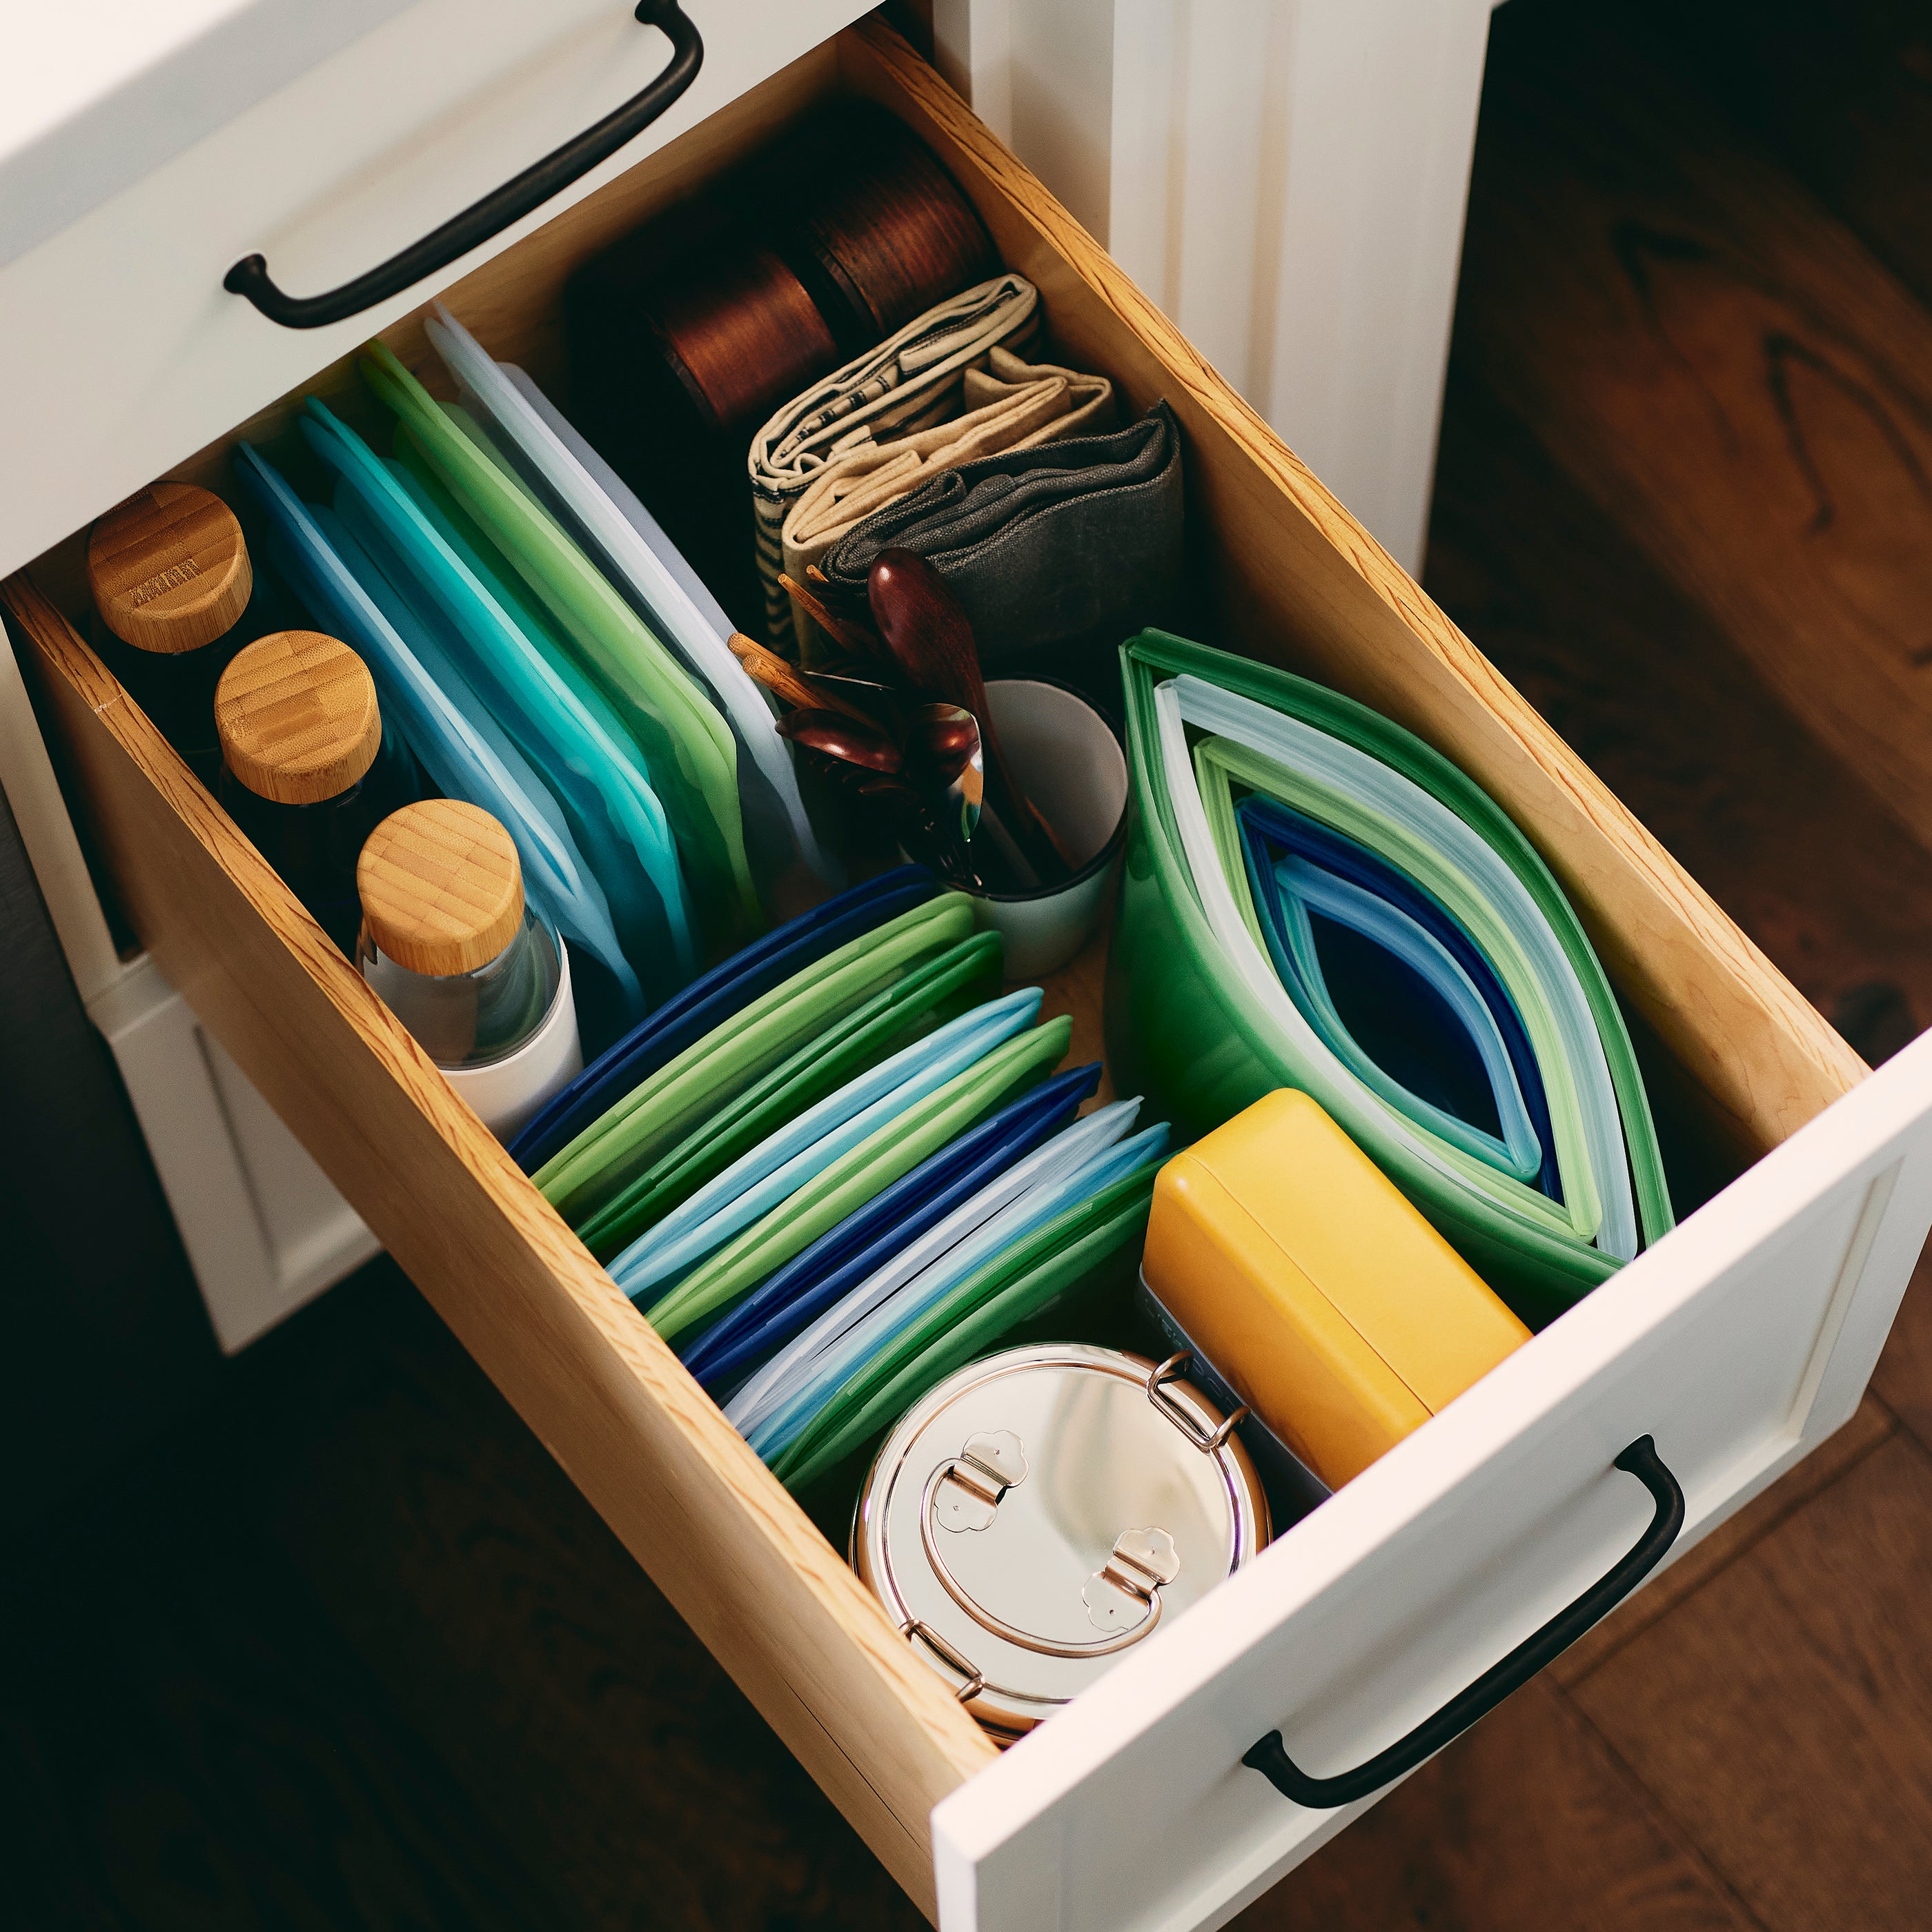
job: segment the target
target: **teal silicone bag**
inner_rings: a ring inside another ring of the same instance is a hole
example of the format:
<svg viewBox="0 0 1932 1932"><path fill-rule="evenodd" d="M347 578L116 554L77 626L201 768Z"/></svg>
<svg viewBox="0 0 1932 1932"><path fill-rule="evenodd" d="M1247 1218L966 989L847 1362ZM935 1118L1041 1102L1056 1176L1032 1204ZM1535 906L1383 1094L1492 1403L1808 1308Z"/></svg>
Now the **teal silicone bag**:
<svg viewBox="0 0 1932 1932"><path fill-rule="evenodd" d="M727 952L763 924L744 845L734 740L713 704L586 555L482 443L430 398L389 350L378 343L360 365L372 392L398 417L400 442L416 453L502 554L570 640L581 665L616 708L647 759L651 780L668 811L692 892L714 952Z"/></svg>
<svg viewBox="0 0 1932 1932"><path fill-rule="evenodd" d="M376 682L384 716L397 726L431 781L444 795L478 805L503 824L517 847L526 894L593 969L583 974L577 995L580 1025L592 1050L643 1016L642 988L619 945L602 890L578 850L554 798L427 636L404 634L416 629L386 579L326 508L304 506L284 478L250 445L240 445L236 455L236 476L267 518L271 555L314 617L362 656Z"/></svg>
<svg viewBox="0 0 1932 1932"><path fill-rule="evenodd" d="M484 558L470 550L457 527L432 520L434 504L424 502L347 428L311 398L301 427L312 448L337 474L336 510L368 555L378 563L533 768L544 773L604 892L627 959L659 1001L690 980L698 965L691 912L676 847L634 744L600 700L589 705L525 630L520 612L506 603Z"/></svg>

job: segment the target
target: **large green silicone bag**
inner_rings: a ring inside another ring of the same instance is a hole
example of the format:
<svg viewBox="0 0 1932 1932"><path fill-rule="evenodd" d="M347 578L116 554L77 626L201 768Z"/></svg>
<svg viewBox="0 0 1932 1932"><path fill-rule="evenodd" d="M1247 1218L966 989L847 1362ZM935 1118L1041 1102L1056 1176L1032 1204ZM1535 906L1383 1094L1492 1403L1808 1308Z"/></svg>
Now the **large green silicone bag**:
<svg viewBox="0 0 1932 1932"><path fill-rule="evenodd" d="M1293 675L1163 633L1148 631L1122 647L1132 789L1132 824L1108 965L1106 1016L1108 1059L1120 1090L1139 1090L1188 1138L1208 1132L1267 1094L1284 1086L1310 1092L1498 1293L1533 1327L1546 1323L1616 1270L1613 1258L1571 1237L1525 1223L1456 1177L1415 1157L1412 1144L1389 1135L1382 1115L1311 1069L1222 952L1197 898L1166 788L1154 717L1154 689L1166 679L1188 673L1300 720L1389 764L1454 812L1507 862L1543 910L1583 986L1611 1070L1647 1244L1670 1228L1669 1201L1647 1100L1624 1022L1600 967L1562 890L1521 832L1478 785L1421 741L1366 706Z"/></svg>

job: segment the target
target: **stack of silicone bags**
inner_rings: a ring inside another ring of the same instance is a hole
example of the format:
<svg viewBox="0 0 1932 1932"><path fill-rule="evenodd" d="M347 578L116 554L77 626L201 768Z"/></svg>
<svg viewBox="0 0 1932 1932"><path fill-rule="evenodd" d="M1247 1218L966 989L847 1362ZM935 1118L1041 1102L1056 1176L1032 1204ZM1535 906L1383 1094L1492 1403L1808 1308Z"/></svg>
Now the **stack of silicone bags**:
<svg viewBox="0 0 1932 1932"><path fill-rule="evenodd" d="M316 623L350 644L371 667L385 711L438 790L490 810L516 840L531 900L574 951L580 1029L593 1052L689 986L706 960L728 954L766 924L766 909L841 882L838 866L820 848L801 800L790 747L774 730L772 709L730 654L724 614L651 518L520 370L496 363L444 312L431 338L462 387L467 408L436 404L387 350L376 346L362 364L370 390L395 418L394 456L384 458L317 400L309 400L298 426L324 482L323 500L304 502L260 451L243 445L237 459L242 482L262 512L272 552Z"/></svg>
<svg viewBox="0 0 1932 1932"><path fill-rule="evenodd" d="M1389 720L1321 686L1181 639L1149 631L1122 649L1136 808L1110 968L1108 1045L1115 1073L1191 1136L1210 1130L1276 1087L1311 1094L1527 1322L1546 1322L1671 1227L1671 1208L1648 1103L1627 1029L1597 958L1558 885L1507 814L1458 769Z"/></svg>
<svg viewBox="0 0 1932 1932"><path fill-rule="evenodd" d="M845 892L742 950L615 1045L530 1123L512 1150L543 1191L785 1482L800 1487L850 1455L928 1387L1138 1249L1167 1130L1138 1127L1137 1100L1077 1116L1100 1083L1097 1064L1055 1075L1071 1036L1066 1018L1040 1022L1040 989L1001 992L1001 939L975 930L970 901L909 866Z"/></svg>

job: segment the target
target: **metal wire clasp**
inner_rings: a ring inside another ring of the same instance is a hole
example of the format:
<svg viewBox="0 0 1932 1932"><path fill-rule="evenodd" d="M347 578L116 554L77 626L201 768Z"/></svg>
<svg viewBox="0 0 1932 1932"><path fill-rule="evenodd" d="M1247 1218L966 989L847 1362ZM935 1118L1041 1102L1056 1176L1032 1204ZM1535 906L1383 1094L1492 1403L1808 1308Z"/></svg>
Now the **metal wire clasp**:
<svg viewBox="0 0 1932 1932"><path fill-rule="evenodd" d="M1166 1392L1166 1384L1179 1380L1192 1360L1191 1352L1182 1351L1149 1371L1145 1385L1150 1401L1198 1449L1210 1455L1219 1450L1250 1412L1246 1404L1236 1407L1212 1432L1205 1430L1198 1419Z"/></svg>

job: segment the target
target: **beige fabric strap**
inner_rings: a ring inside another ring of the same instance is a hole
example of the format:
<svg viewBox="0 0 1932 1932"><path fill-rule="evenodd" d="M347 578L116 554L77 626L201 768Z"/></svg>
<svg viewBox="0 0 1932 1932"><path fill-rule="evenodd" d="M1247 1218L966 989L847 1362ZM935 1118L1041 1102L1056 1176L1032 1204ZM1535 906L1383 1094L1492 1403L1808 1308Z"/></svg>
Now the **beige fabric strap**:
<svg viewBox="0 0 1932 1932"><path fill-rule="evenodd" d="M1107 379L1048 364L1031 364L996 345L988 352L986 368L968 368L960 391L963 412L948 422L884 442L871 437L842 450L796 499L781 531L784 571L794 581L804 582L807 568L866 518L916 490L940 472L984 457L1102 431L1112 427L1112 386ZM795 604L790 614L801 662L811 662L817 645L817 626Z"/></svg>
<svg viewBox="0 0 1932 1932"><path fill-rule="evenodd" d="M1009 272L970 288L928 310L884 342L826 376L783 406L754 436L748 458L758 566L765 592L768 638L776 648L789 651L794 644L789 602L777 581L784 567L782 529L791 507L826 466L850 448L916 433L958 416L967 370L985 367L994 346L1023 352L1038 332L1038 292L1025 278Z"/></svg>

